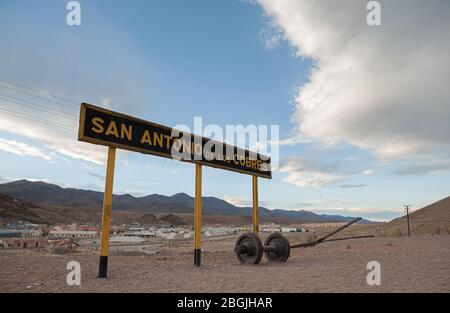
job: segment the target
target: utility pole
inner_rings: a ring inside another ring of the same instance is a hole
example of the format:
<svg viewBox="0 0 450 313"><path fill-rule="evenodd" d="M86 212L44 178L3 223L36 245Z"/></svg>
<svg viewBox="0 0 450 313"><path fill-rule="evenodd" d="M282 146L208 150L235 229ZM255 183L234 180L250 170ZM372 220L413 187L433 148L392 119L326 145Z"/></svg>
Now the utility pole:
<svg viewBox="0 0 450 313"><path fill-rule="evenodd" d="M411 236L410 231L410 221L409 217L410 209L411 205L404 205L406 213L407 219L408 236L409 237Z"/></svg>

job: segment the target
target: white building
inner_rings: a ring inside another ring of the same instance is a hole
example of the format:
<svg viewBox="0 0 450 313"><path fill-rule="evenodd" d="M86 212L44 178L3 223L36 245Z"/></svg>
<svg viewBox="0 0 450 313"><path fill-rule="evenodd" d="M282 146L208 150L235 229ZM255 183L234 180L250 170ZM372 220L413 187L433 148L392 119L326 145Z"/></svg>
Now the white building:
<svg viewBox="0 0 450 313"><path fill-rule="evenodd" d="M55 238L96 238L98 234L96 231L83 231L63 230L54 230L50 231L49 236Z"/></svg>
<svg viewBox="0 0 450 313"><path fill-rule="evenodd" d="M281 232L285 233L296 232L297 232L297 228L293 227L282 227L281 230Z"/></svg>
<svg viewBox="0 0 450 313"><path fill-rule="evenodd" d="M230 227L206 227L205 226L204 231L205 236L209 237L224 236L233 235L237 234L238 231L234 228Z"/></svg>
<svg viewBox="0 0 450 313"><path fill-rule="evenodd" d="M110 242L113 243L140 243L145 242L145 239L140 237L126 236L113 236L110 238Z"/></svg>
<svg viewBox="0 0 450 313"><path fill-rule="evenodd" d="M123 236L128 237L136 237L147 238L156 237L155 232L146 230L142 230L134 231L136 230L131 231L131 230L123 233Z"/></svg>
<svg viewBox="0 0 450 313"><path fill-rule="evenodd" d="M41 230L21 230L22 237L30 238L31 237L41 237L43 234Z"/></svg>
<svg viewBox="0 0 450 313"><path fill-rule="evenodd" d="M280 232L281 230L281 228L262 228L262 230L260 231L267 233L271 233Z"/></svg>

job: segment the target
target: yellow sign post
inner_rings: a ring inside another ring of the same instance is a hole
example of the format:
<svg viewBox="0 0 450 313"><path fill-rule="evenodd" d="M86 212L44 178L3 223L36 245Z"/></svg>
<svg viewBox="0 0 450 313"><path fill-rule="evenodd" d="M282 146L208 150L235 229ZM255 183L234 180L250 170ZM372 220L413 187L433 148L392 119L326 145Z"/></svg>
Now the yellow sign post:
<svg viewBox="0 0 450 313"><path fill-rule="evenodd" d="M257 236L259 233L259 229L258 210L258 177L253 175L252 180L253 202L253 231Z"/></svg>
<svg viewBox="0 0 450 313"><path fill-rule="evenodd" d="M99 278L107 278L107 268L108 260L109 244L110 226L112 206L112 196L113 190L114 172L116 152L116 148L112 147L108 147L108 153L106 175L103 209L102 221L101 240L100 256L99 273Z"/></svg>
<svg viewBox="0 0 450 313"><path fill-rule="evenodd" d="M194 265L198 267L201 265L201 239L202 217L202 165L197 164L195 174L195 201L194 224L194 242L195 240L194 247Z"/></svg>

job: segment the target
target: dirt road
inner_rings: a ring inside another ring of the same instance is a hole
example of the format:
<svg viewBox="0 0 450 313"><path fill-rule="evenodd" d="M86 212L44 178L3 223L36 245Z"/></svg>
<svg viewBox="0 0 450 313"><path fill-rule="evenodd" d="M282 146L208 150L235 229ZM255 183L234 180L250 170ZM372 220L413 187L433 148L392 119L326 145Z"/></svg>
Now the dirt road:
<svg viewBox="0 0 450 313"><path fill-rule="evenodd" d="M158 255L138 256L109 256L109 278L105 280L96 279L98 268L98 252L83 251L74 255L56 256L28 251L7 252L0 250L0 292L450 292L450 235L407 238L375 238L333 242L327 243L311 248L293 250L287 263L279 264L269 263L264 259L259 266L239 265L233 251L235 237L222 241L212 241L204 243L203 264L202 268L193 268L192 244L180 244L162 249ZM68 286L66 282L66 264L73 260L81 263L82 285L77 287ZM381 286L368 286L366 282L368 261L378 261L381 265Z"/></svg>

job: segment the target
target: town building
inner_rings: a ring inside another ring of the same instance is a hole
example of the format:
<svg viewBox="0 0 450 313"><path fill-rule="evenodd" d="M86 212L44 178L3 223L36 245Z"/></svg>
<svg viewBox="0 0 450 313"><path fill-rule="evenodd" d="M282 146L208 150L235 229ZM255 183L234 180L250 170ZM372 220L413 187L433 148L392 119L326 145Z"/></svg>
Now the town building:
<svg viewBox="0 0 450 313"><path fill-rule="evenodd" d="M15 238L22 237L22 234L20 230L14 230L4 229L0 229L0 238Z"/></svg>
<svg viewBox="0 0 450 313"><path fill-rule="evenodd" d="M80 245L73 241L69 239L59 239L57 240L53 240L48 244L48 248L52 254L61 255L62 255L69 252L75 252L76 250Z"/></svg>
<svg viewBox="0 0 450 313"><path fill-rule="evenodd" d="M49 237L54 238L94 238L98 237L98 232L96 231L85 231L65 230L53 230L49 232Z"/></svg>
<svg viewBox="0 0 450 313"><path fill-rule="evenodd" d="M4 238L0 239L0 249L42 249L47 247L48 242L47 238L40 237L36 237L34 238Z"/></svg>
<svg viewBox="0 0 450 313"><path fill-rule="evenodd" d="M41 230L22 230L21 233L22 237L26 237L24 238L31 237L42 237L43 233Z"/></svg>

